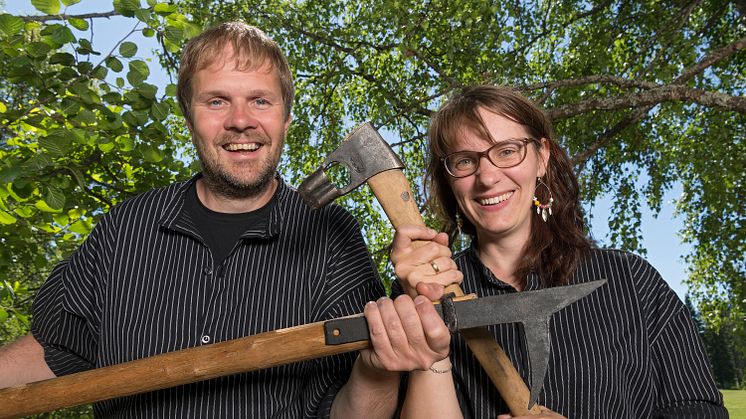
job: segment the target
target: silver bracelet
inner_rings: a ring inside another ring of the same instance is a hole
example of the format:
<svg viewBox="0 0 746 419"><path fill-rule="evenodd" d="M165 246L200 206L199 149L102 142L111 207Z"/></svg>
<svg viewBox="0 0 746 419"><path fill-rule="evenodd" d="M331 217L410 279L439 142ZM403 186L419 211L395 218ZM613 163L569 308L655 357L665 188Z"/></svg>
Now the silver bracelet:
<svg viewBox="0 0 746 419"><path fill-rule="evenodd" d="M431 366L429 369L431 372L439 374L445 374L451 372L452 368L452 364L449 368L441 370L442 369L437 369Z"/></svg>

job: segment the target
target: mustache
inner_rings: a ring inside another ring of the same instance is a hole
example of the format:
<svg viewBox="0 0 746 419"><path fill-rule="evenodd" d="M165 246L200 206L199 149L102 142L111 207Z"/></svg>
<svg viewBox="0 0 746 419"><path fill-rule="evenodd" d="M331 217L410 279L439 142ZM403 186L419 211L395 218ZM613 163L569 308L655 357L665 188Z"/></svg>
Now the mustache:
<svg viewBox="0 0 746 419"><path fill-rule="evenodd" d="M266 135L262 133L254 132L243 133L235 132L227 132L221 134L217 139L217 143L222 146L230 143L249 142L254 142L262 144L269 144L273 141Z"/></svg>

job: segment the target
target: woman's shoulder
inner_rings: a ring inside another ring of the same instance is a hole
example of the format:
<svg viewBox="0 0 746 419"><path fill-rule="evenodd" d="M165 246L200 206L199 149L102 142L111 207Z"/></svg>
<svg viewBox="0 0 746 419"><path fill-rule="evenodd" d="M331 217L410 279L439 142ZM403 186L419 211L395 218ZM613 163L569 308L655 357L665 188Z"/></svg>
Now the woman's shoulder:
<svg viewBox="0 0 746 419"><path fill-rule="evenodd" d="M601 248L592 248L582 260L578 269L578 274L593 275L610 279L631 281L633 283L639 280L647 281L655 277L660 277L659 273L649 262L639 255L625 250Z"/></svg>
<svg viewBox="0 0 746 419"><path fill-rule="evenodd" d="M648 311L654 307L669 306L677 306L680 301L678 297L656 269L649 262L639 255L625 250L593 248L583 261L576 274L577 280L581 282L596 279L606 279L610 288L616 289L640 302L643 308Z"/></svg>

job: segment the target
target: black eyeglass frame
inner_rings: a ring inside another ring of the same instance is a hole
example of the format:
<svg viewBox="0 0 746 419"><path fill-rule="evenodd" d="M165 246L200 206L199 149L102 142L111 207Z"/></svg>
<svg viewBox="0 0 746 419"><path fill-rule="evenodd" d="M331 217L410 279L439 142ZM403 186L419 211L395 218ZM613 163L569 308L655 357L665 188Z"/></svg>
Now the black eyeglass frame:
<svg viewBox="0 0 746 419"><path fill-rule="evenodd" d="M467 177L472 175L478 171L481 163L482 157L486 156L489 162L496 167L501 168L510 168L520 165L525 159L528 153L528 143L534 142L538 144L540 140L530 137L523 138L513 138L504 140L497 142L484 151L480 152L468 150L456 151L445 156L440 159L448 175L458 179ZM507 142L514 142L519 140L523 145L523 154L521 158L517 163L507 166L500 166L491 159L489 154L491 150L498 146ZM454 175L450 170L446 162L450 157L463 153L474 153L477 157L475 170L467 175L459 176Z"/></svg>

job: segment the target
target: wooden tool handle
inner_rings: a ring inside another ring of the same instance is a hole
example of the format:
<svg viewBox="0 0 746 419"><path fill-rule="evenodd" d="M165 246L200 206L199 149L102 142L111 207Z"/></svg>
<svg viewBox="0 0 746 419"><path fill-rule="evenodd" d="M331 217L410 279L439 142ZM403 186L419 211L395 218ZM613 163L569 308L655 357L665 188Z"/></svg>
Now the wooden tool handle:
<svg viewBox="0 0 746 419"><path fill-rule="evenodd" d="M503 350L492 337L487 328L463 329L461 333L474 354L509 407L513 416L540 414L539 406L534 405L531 410L527 409L530 397L530 391ZM412 195L409 183L401 170L395 169L382 172L369 179L368 183L395 229L406 224L425 226L417 204ZM458 284L451 284L446 288L446 292L453 292L458 296L465 294Z"/></svg>
<svg viewBox="0 0 746 419"><path fill-rule="evenodd" d="M283 329L217 343L168 353L34 383L26 384L0 390L0 418L14 418L165 388L209 379L222 376L268 368L289 363L358 350L369 347L369 340L334 345L325 345L324 321L310 324Z"/></svg>

